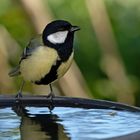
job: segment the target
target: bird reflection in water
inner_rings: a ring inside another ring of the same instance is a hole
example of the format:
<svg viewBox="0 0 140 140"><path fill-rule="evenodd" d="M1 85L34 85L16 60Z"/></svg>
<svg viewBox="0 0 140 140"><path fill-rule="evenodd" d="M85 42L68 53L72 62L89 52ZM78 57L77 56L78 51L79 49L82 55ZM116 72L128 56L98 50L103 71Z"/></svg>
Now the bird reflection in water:
<svg viewBox="0 0 140 140"><path fill-rule="evenodd" d="M21 106L19 110L19 106L17 106L12 109L15 111L17 115L21 117L20 131L20 135L22 140L70 140L70 139L67 135L63 126L61 125L63 124L58 123L58 121L61 122L61 121L57 115L52 113L44 114L31 114L27 112L29 111L22 107Z"/></svg>

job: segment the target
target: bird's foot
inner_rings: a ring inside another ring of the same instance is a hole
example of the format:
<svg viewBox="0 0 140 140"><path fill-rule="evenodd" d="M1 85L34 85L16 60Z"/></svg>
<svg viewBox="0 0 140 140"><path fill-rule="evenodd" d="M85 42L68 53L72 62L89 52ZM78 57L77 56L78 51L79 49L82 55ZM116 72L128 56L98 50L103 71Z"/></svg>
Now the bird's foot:
<svg viewBox="0 0 140 140"><path fill-rule="evenodd" d="M52 100L55 96L56 95L52 92L48 94L47 97L48 99Z"/></svg>
<svg viewBox="0 0 140 140"><path fill-rule="evenodd" d="M20 100L22 97L22 93L20 92L19 91L15 97L15 104L12 108L18 115L21 114L21 113L23 109L22 105L20 104Z"/></svg>
<svg viewBox="0 0 140 140"><path fill-rule="evenodd" d="M16 99L16 103L19 103L20 98L22 98L22 93L20 92L19 91L15 97Z"/></svg>
<svg viewBox="0 0 140 140"><path fill-rule="evenodd" d="M53 98L55 98L55 95L52 91L47 97L48 100L49 98L50 103L48 107L51 113L52 109L53 110L55 106L54 105Z"/></svg>

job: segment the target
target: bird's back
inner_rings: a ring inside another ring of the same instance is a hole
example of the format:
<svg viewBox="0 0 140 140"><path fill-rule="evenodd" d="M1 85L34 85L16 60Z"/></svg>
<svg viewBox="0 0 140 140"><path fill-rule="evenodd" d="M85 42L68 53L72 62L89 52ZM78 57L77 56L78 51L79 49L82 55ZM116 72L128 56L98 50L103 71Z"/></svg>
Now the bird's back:
<svg viewBox="0 0 140 140"><path fill-rule="evenodd" d="M20 63L21 63L23 59L25 59L32 54L33 51L39 46L43 46L42 38L41 35L37 35L35 38L31 39L28 45L27 46L23 51L18 65L15 67L8 73L10 77L12 77L17 76L21 74L20 69Z"/></svg>

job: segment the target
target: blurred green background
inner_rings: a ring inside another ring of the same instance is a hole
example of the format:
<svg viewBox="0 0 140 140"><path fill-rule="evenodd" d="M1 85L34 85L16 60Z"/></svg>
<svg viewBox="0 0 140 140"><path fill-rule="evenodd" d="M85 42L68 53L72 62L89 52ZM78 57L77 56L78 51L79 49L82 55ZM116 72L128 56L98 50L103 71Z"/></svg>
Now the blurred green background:
<svg viewBox="0 0 140 140"><path fill-rule="evenodd" d="M0 3L0 78L0 94L9 93L15 93L19 88L21 82L21 78L10 78L7 73L17 64L21 53L23 49L28 43L28 41L38 33L42 32L44 25L55 19L62 19L70 21L72 24L80 26L81 30L76 34L75 41L75 59L77 66L77 72L81 78L78 81L83 89L83 83L84 85L84 93L87 97L91 97L122 102L135 105L140 106L140 59L140 1L136 0L124 0L126 1L118 0L87 0L83 1L79 0L30 0L31 1L23 0L1 0ZM40 87L38 90L31 84L27 84L24 91L35 92L40 92ZM56 92L58 87L60 95L62 90L63 94L67 96L67 91L63 89L63 80L61 80L61 84L56 86ZM78 85L73 89L77 89L77 93L80 92ZM81 95L76 96L85 97ZM74 92L72 88L71 92ZM74 96L70 94L68 96Z"/></svg>

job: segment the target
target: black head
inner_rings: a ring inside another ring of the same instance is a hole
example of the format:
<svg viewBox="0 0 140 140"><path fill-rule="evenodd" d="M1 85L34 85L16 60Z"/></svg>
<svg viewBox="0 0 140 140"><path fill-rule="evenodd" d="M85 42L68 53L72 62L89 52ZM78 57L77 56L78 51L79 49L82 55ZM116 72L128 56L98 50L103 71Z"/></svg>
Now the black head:
<svg viewBox="0 0 140 140"><path fill-rule="evenodd" d="M73 42L73 38L74 32L80 29L78 26L72 26L69 22L62 20L56 20L54 21L53 21L46 26L43 32L42 36L44 44L50 47L54 47L54 49L56 45L64 44L64 43L70 39L66 40L68 39L66 38L72 38L72 42Z"/></svg>

